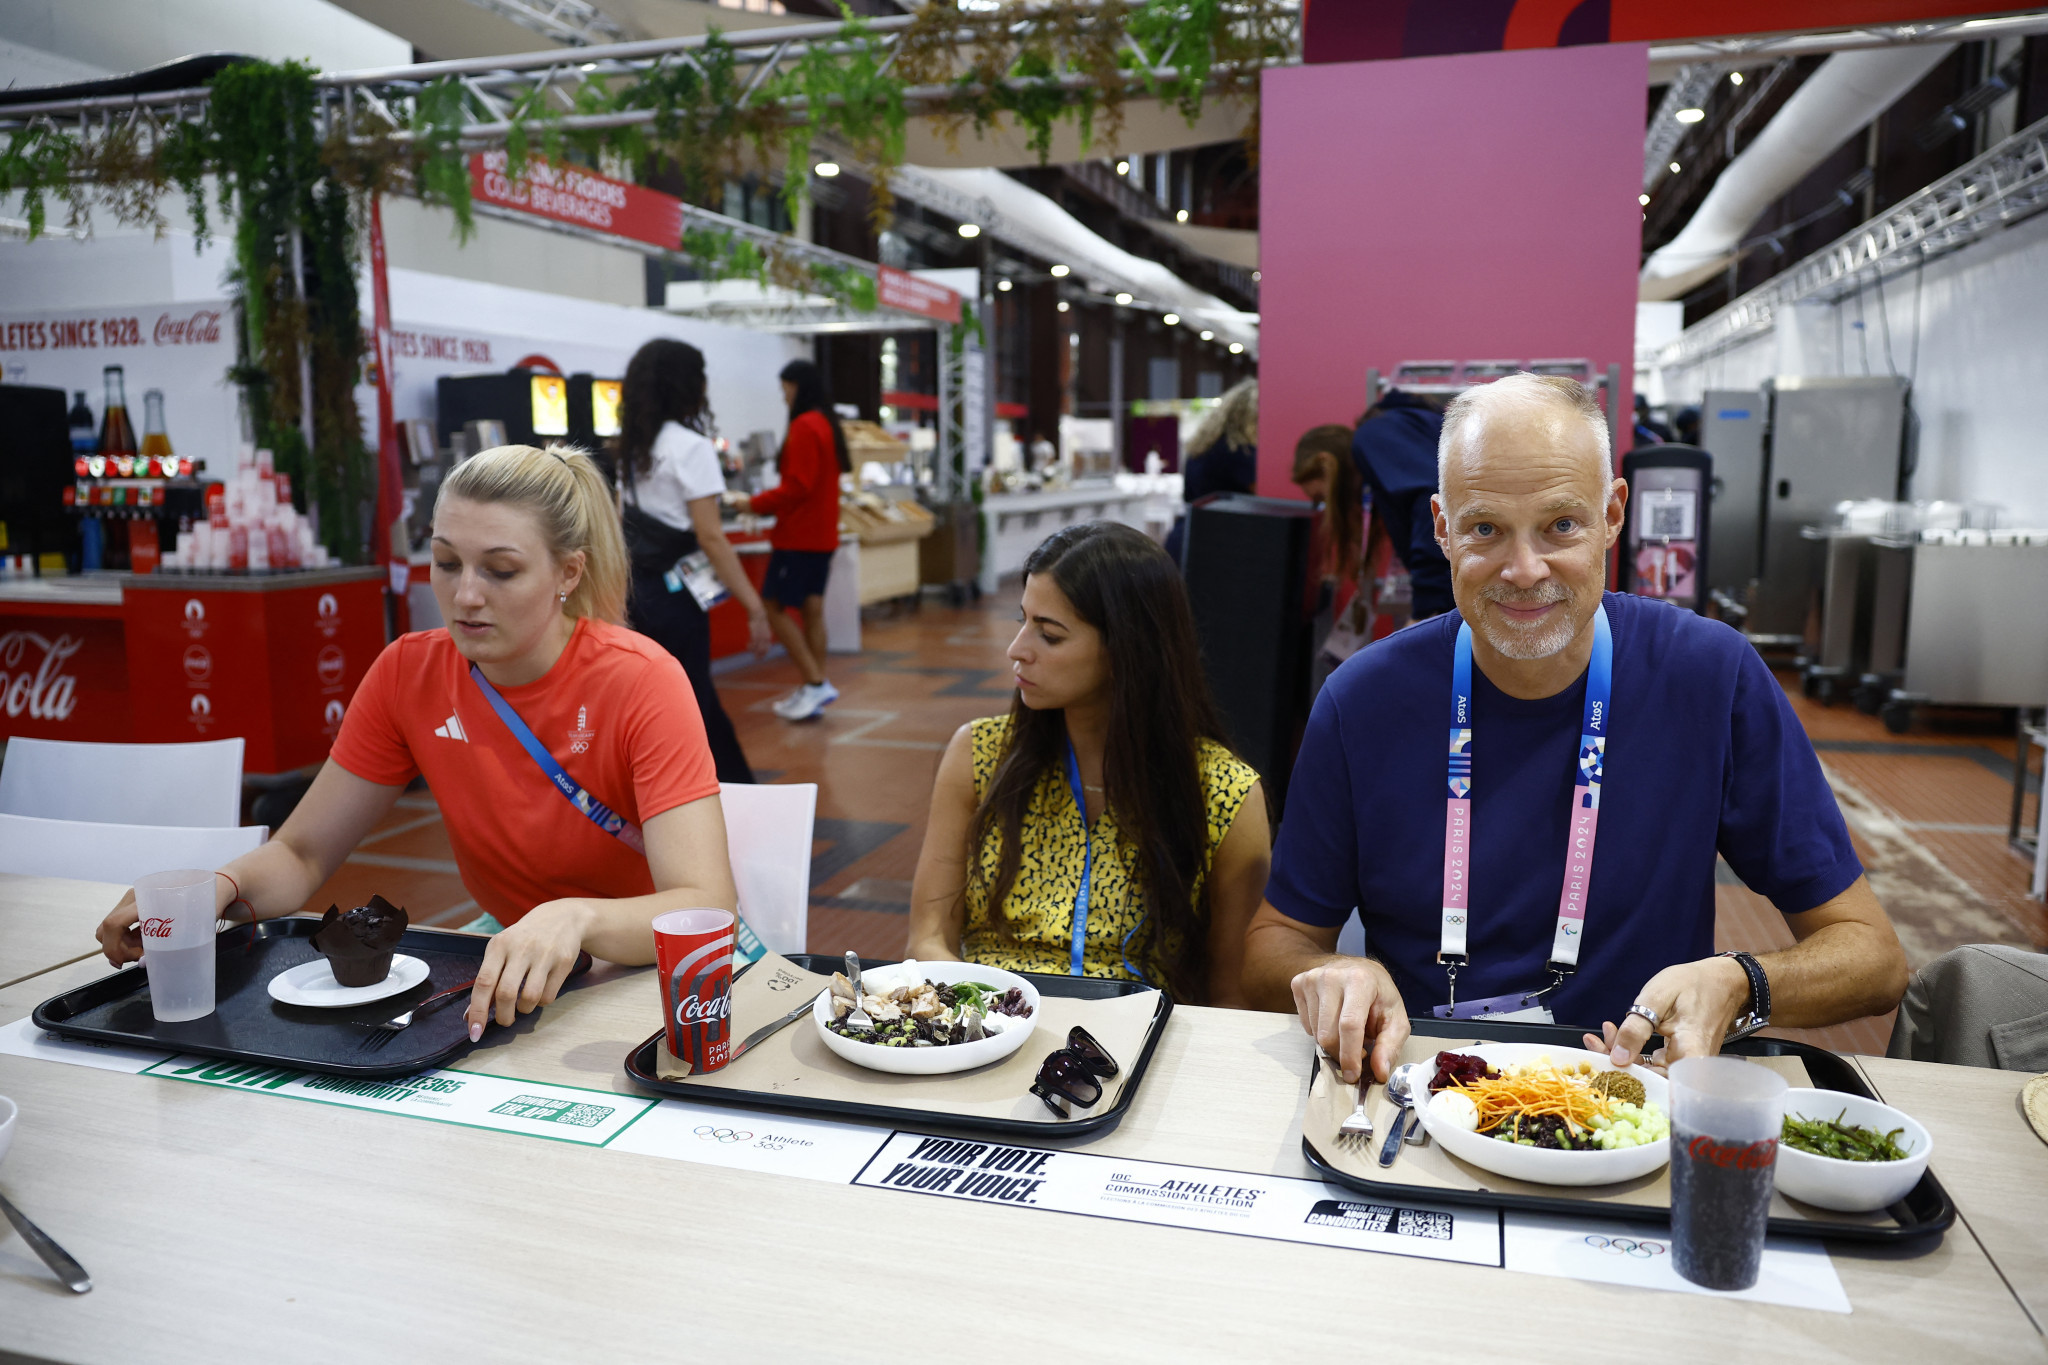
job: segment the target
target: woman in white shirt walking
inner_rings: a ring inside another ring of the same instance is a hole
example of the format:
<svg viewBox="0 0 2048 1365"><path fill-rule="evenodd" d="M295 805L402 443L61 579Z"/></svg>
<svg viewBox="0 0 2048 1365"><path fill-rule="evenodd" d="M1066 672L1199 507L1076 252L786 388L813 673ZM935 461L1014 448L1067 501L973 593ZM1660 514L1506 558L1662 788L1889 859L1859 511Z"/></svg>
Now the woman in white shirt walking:
<svg viewBox="0 0 2048 1365"><path fill-rule="evenodd" d="M753 774L712 682L709 621L688 584L674 571L677 561L701 550L722 583L747 612L751 648L764 653L772 638L764 605L721 528L720 498L726 487L715 448L704 430L708 418L704 357L693 345L660 337L643 345L630 360L624 380L618 453L626 543L631 563L630 624L675 655L692 683L721 782L754 782Z"/></svg>

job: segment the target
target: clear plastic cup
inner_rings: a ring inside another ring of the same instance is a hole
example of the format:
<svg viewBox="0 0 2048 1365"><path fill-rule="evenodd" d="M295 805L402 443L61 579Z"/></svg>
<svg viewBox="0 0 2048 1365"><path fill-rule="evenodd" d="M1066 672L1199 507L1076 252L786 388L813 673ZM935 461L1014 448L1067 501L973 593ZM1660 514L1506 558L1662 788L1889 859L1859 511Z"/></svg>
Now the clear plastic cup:
<svg viewBox="0 0 2048 1365"><path fill-rule="evenodd" d="M1672 1227L1674 1268L1689 1281L1712 1290L1739 1290L1754 1287L1760 1275L1787 1084L1779 1073L1737 1057L1718 1056L1685 1058L1670 1066Z"/></svg>
<svg viewBox="0 0 2048 1365"><path fill-rule="evenodd" d="M156 873L138 879L134 888L153 1013L157 1022L179 1022L201 1018L213 1012L216 1006L215 937L217 916L216 874L211 871L181 870Z"/></svg>

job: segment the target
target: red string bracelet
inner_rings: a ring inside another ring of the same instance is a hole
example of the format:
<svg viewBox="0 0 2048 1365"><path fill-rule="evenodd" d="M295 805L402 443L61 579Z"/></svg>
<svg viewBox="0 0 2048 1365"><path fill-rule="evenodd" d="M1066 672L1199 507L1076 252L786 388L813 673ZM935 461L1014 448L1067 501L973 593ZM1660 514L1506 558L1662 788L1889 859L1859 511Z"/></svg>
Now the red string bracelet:
<svg viewBox="0 0 2048 1365"><path fill-rule="evenodd" d="M234 904L239 903L249 906L252 923L256 918L253 904L241 895L238 882L232 875L220 870L216 870L216 874L227 879L235 893L234 897L223 910L223 918L227 909L231 910Z"/></svg>

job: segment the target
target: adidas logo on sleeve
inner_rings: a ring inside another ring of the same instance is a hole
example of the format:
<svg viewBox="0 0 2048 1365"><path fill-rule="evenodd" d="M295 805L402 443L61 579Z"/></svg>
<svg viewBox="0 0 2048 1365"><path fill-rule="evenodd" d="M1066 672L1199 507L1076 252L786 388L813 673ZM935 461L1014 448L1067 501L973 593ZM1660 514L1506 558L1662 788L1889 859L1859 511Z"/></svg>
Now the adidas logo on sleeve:
<svg viewBox="0 0 2048 1365"><path fill-rule="evenodd" d="M433 732L436 736L468 743L468 738L456 714L451 714L444 723Z"/></svg>

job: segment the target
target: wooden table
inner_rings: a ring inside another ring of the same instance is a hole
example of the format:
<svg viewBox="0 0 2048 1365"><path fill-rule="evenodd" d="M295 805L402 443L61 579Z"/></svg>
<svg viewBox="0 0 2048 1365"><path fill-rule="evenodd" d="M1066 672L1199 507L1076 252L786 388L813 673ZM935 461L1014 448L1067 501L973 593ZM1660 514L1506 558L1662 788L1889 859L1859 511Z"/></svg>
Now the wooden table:
<svg viewBox="0 0 2048 1365"><path fill-rule="evenodd" d="M1427 1334L1423 1323L1485 1325L1487 1357L1541 1361L1620 1322L1633 1360L1739 1359L2048 1361L2048 1348L1992 1261L2003 1253L1959 1227L1937 1245L1885 1251L1831 1247L1854 1311L1849 1317L1686 1295L1665 1295L1463 1265L912 1196L578 1146L0 1055L0 1089L23 1106L0 1186L86 1265L98 1287L82 1298L64 1292L18 1240L0 1241L0 1356L93 1362L271 1359L814 1359L848 1350L848 1331L884 1324L901 1347L971 1341L1033 1357L1062 1348L1086 1358L1340 1361L1356 1358L1388 1323L1404 1360L1473 1359L1462 1328ZM1083 1150L1297 1177L1310 1047L1291 1017L1191 1008L1176 1010L1134 1109L1121 1127ZM619 1064L656 1018L649 973L603 968L524 1028L494 1035L461 1065L474 1071L631 1093ZM0 990L0 1025L100 972L88 961ZM823 1250L896 1238L909 1250L889 1273L862 1272ZM1948 1180L1970 1169L1968 1134L1943 1141L1934 1166Z"/></svg>
<svg viewBox="0 0 2048 1365"><path fill-rule="evenodd" d="M2032 1074L1970 1067L1944 1067L1880 1057L1855 1059L1880 1098L1920 1120L1934 1138L1934 1166L1973 1236L1990 1256L2039 1330L2048 1331L2048 1147L2027 1124L2020 1108L2019 1093Z"/></svg>
<svg viewBox="0 0 2048 1365"><path fill-rule="evenodd" d="M126 891L126 885L0 874L0 989L30 976L98 953L93 931Z"/></svg>

